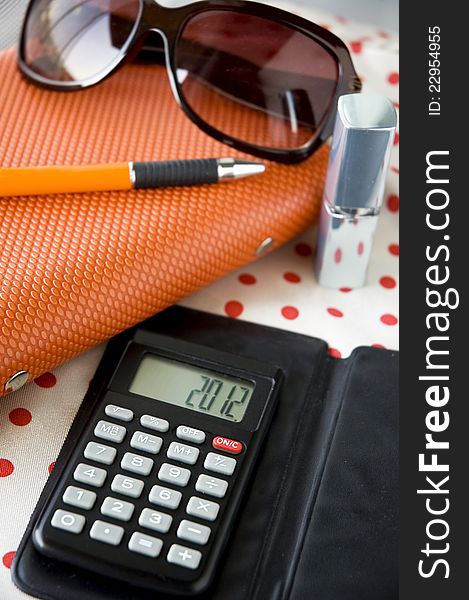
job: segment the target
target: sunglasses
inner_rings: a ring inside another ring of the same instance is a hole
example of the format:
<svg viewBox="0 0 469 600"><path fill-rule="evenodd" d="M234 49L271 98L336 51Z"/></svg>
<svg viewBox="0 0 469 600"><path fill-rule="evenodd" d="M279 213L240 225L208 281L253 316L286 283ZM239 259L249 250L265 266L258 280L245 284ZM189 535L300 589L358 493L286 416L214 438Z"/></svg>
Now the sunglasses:
<svg viewBox="0 0 469 600"><path fill-rule="evenodd" d="M159 50L166 67L174 96L188 117L201 129L214 138L241 151L270 160L292 164L307 159L331 134L339 95L361 91L361 83L354 69L349 52L341 40L323 28L288 12L258 3L241 0L207 0L175 8L167 8L152 0L31 0L25 16L19 50L19 66L24 75L34 83L54 90L76 90L95 85L113 73L126 62L131 61L156 33L160 41Z"/></svg>

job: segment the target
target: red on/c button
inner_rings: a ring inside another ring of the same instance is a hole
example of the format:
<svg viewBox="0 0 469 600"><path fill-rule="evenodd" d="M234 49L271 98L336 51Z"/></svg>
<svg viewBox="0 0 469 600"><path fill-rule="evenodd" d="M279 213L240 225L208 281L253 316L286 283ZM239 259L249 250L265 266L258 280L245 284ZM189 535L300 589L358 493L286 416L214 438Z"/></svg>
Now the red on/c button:
<svg viewBox="0 0 469 600"><path fill-rule="evenodd" d="M213 439L212 444L213 448L225 451L234 454L238 454L242 452L243 446L241 442L220 436L217 436Z"/></svg>

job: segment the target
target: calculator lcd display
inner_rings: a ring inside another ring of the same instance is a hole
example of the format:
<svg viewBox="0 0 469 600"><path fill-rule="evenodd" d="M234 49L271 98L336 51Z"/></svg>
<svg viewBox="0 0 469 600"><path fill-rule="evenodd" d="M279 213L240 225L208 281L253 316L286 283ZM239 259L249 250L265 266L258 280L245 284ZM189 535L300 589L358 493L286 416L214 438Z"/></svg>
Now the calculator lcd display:
<svg viewBox="0 0 469 600"><path fill-rule="evenodd" d="M254 382L238 379L191 365L150 354L145 354L130 385L129 391L133 393L209 415L234 422L240 422L244 417L255 387Z"/></svg>

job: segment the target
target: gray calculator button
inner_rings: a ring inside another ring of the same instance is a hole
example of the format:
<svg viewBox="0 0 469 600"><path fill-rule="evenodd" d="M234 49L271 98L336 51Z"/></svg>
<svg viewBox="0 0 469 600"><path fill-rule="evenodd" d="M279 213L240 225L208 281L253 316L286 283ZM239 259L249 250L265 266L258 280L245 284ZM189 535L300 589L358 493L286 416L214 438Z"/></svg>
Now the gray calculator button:
<svg viewBox="0 0 469 600"><path fill-rule="evenodd" d="M167 508L174 509L178 508L179 505L182 498L181 492L167 488L158 485L152 486L149 496L149 501L154 504Z"/></svg>
<svg viewBox="0 0 469 600"><path fill-rule="evenodd" d="M105 407L105 414L110 417L114 418L114 419L123 421L128 422L132 421L134 414L131 410L111 404L110 404Z"/></svg>
<svg viewBox="0 0 469 600"><path fill-rule="evenodd" d="M218 514L220 507L218 503L204 499L193 496L190 499L186 508L187 514L197 517L204 520L213 521L215 520Z"/></svg>
<svg viewBox="0 0 469 600"><path fill-rule="evenodd" d="M194 570L198 568L202 555L199 551L176 544L173 544L170 549L168 553L167 558L168 562L189 569Z"/></svg>
<svg viewBox="0 0 469 600"><path fill-rule="evenodd" d="M177 437L182 440L195 443L200 444L204 442L206 437L204 432L200 430L189 427L189 426L182 425L177 427L176 434Z"/></svg>
<svg viewBox="0 0 469 600"><path fill-rule="evenodd" d="M138 553L154 558L156 558L160 554L163 544L163 543L160 539L138 532L134 532L131 537L129 541L128 546L129 550Z"/></svg>
<svg viewBox="0 0 469 600"><path fill-rule="evenodd" d="M148 415L143 415L140 419L140 424L144 427L161 432L167 432L169 429L169 423L167 420L159 418L154 416Z"/></svg>
<svg viewBox="0 0 469 600"><path fill-rule="evenodd" d="M152 459L145 457L143 457L133 453L128 452L124 454L122 459L121 464L122 469L146 476L150 473L154 463Z"/></svg>
<svg viewBox="0 0 469 600"><path fill-rule="evenodd" d="M136 431L133 435L131 439L130 445L132 448L154 454L156 454L160 451L162 444L163 440L159 437L140 431Z"/></svg>
<svg viewBox="0 0 469 600"><path fill-rule="evenodd" d="M124 529L122 527L115 525L99 520L96 520L93 524L90 530L89 534L92 539L109 544L110 545L117 546L121 541L124 533Z"/></svg>
<svg viewBox="0 0 469 600"><path fill-rule="evenodd" d="M82 531L85 524L85 517L81 515L59 509L54 512L54 514L51 521L51 525L56 528L76 534L78 534Z"/></svg>
<svg viewBox="0 0 469 600"><path fill-rule="evenodd" d="M220 454L209 452L206 457L204 463L204 467L208 470L216 472L222 474L226 475L230 475L233 473L236 466L236 460L232 458Z"/></svg>
<svg viewBox="0 0 469 600"><path fill-rule="evenodd" d="M86 464L82 463L79 463L76 468L73 476L76 481L90 485L94 487L102 487L107 476L107 472L103 469Z"/></svg>
<svg viewBox="0 0 469 600"><path fill-rule="evenodd" d="M160 512L158 512L148 508L144 508L141 513L138 522L140 526L160 532L165 533L169 531L173 519L170 515Z"/></svg>
<svg viewBox="0 0 469 600"><path fill-rule="evenodd" d="M89 442L86 447L84 453L85 458L108 465L112 464L116 456L117 452L115 448L93 442Z"/></svg>
<svg viewBox="0 0 469 600"><path fill-rule="evenodd" d="M144 483L140 480L118 474L114 478L111 484L112 491L117 492L123 495L129 496L134 498L138 498L141 494L144 486Z"/></svg>
<svg viewBox="0 0 469 600"><path fill-rule="evenodd" d="M62 498L63 502L66 504L81 508L85 510L88 510L92 508L96 500L96 493L92 491L86 490L78 487L72 486L68 486L65 491Z"/></svg>
<svg viewBox="0 0 469 600"><path fill-rule="evenodd" d="M189 470L184 468L175 466L167 463L163 463L160 468L158 475L158 478L162 481L166 482L171 483L180 487L186 486L189 480L191 473Z"/></svg>
<svg viewBox="0 0 469 600"><path fill-rule="evenodd" d="M187 520L182 520L178 528L177 533L177 537L186 541L197 544L201 545L205 545L210 537L211 531L209 527Z"/></svg>
<svg viewBox="0 0 469 600"><path fill-rule="evenodd" d="M195 487L195 489L199 492L216 497L221 498L225 496L228 485L226 481L204 474L200 474L198 478Z"/></svg>
<svg viewBox="0 0 469 600"><path fill-rule="evenodd" d="M125 436L126 432L125 427L109 422L102 420L100 420L97 424L94 430L94 435L99 438L118 443L122 442Z"/></svg>
<svg viewBox="0 0 469 600"><path fill-rule="evenodd" d="M199 455L199 449L188 445L172 441L167 451L167 457L170 459L175 460L186 463L191 465L195 464Z"/></svg>
<svg viewBox="0 0 469 600"><path fill-rule="evenodd" d="M101 507L100 511L103 515L117 519L123 521L129 521L133 513L134 509L134 505L130 503L110 497L106 497Z"/></svg>

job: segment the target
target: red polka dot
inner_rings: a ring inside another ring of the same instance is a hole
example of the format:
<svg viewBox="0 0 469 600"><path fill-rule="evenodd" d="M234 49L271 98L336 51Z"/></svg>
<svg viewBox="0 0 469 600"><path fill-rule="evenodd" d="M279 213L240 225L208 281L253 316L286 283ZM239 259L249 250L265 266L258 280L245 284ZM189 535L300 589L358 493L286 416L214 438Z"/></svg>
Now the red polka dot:
<svg viewBox="0 0 469 600"><path fill-rule="evenodd" d="M49 464L48 469L49 474L50 474L55 466L56 462L54 460L53 462Z"/></svg>
<svg viewBox="0 0 469 600"><path fill-rule="evenodd" d="M40 387L45 388L50 388L56 385L57 380L56 379L55 375L49 372L46 372L40 376L35 379L34 378L34 382Z"/></svg>
<svg viewBox="0 0 469 600"><path fill-rule="evenodd" d="M400 172L400 169L398 167L392 166L391 167L391 171L397 174L401 173Z"/></svg>
<svg viewBox="0 0 469 600"><path fill-rule="evenodd" d="M364 244L361 240L358 244L357 248L357 252L360 257L363 254L364 250Z"/></svg>
<svg viewBox="0 0 469 600"><path fill-rule="evenodd" d="M373 346L371 347L381 349L385 349L385 346L381 344L376 343L371 345Z"/></svg>
<svg viewBox="0 0 469 600"><path fill-rule="evenodd" d="M398 320L394 315L390 314L385 314L380 317L381 322L386 325L391 326L397 325L398 321Z"/></svg>
<svg viewBox="0 0 469 600"><path fill-rule="evenodd" d="M297 308L292 306L286 306L281 309L281 313L283 317L289 320L293 320L297 318L299 314L299 312Z"/></svg>
<svg viewBox="0 0 469 600"><path fill-rule="evenodd" d="M396 132L395 134L393 143L394 145L395 146L399 144L399 138L400 140L399 132Z"/></svg>
<svg viewBox="0 0 469 600"><path fill-rule="evenodd" d="M393 104L396 109L399 110L399 103L396 101L394 101Z"/></svg>
<svg viewBox="0 0 469 600"><path fill-rule="evenodd" d="M14 470L14 466L12 462L6 459L2 458L0 458L0 477L6 477L12 474Z"/></svg>
<svg viewBox="0 0 469 600"><path fill-rule="evenodd" d="M337 248L335 251L334 256L334 260L336 263L340 263L342 259L342 252L341 248Z"/></svg>
<svg viewBox="0 0 469 600"><path fill-rule="evenodd" d="M347 287L343 287L338 290L344 293L348 293L352 291L352 288Z"/></svg>
<svg viewBox="0 0 469 600"><path fill-rule="evenodd" d="M378 34L380 37L385 38L389 38L390 36L388 32L384 31L379 31Z"/></svg>
<svg viewBox="0 0 469 600"><path fill-rule="evenodd" d="M3 555L2 560L3 563L6 568L10 569L14 558L16 554L16 551L10 551Z"/></svg>
<svg viewBox="0 0 469 600"><path fill-rule="evenodd" d="M380 285L385 288L390 289L396 287L396 282L394 278L389 276L384 276L380 278Z"/></svg>
<svg viewBox="0 0 469 600"><path fill-rule="evenodd" d="M399 196L395 194L388 196L387 201L387 207L390 212L398 212L399 210L400 203L399 198Z"/></svg>
<svg viewBox="0 0 469 600"><path fill-rule="evenodd" d="M361 41L355 41L351 42L351 48L352 52L358 54L362 52L363 46Z"/></svg>
<svg viewBox="0 0 469 600"><path fill-rule="evenodd" d="M297 283L301 282L301 277L297 274L293 272L285 272L283 276L285 280L291 283Z"/></svg>
<svg viewBox="0 0 469 600"><path fill-rule="evenodd" d="M9 419L12 424L19 426L24 426L28 424L32 420L32 416L29 410L22 408L18 408L13 410L9 414Z"/></svg>
<svg viewBox="0 0 469 600"><path fill-rule="evenodd" d="M256 283L257 281L256 277L251 274L246 273L239 275L238 279L242 284L247 285L252 285Z"/></svg>
<svg viewBox="0 0 469 600"><path fill-rule="evenodd" d="M299 242L295 247L295 252L299 255L304 257L311 256L313 252L312 247L308 244L304 242Z"/></svg>
<svg viewBox="0 0 469 600"><path fill-rule="evenodd" d="M329 348L328 350L328 354L333 357L337 358L341 358L341 356L342 356L340 351L334 348Z"/></svg>
<svg viewBox="0 0 469 600"><path fill-rule="evenodd" d="M343 312L336 308L330 307L328 309L327 307L327 312L332 316L340 318L341 317L343 317Z"/></svg>
<svg viewBox="0 0 469 600"><path fill-rule="evenodd" d="M348 22L348 20L344 17L339 15L337 16L336 17L337 21L344 24Z"/></svg>
<svg viewBox="0 0 469 600"><path fill-rule="evenodd" d="M388 78L388 82L392 85L397 85L399 82L399 73L397 72L393 72L389 74Z"/></svg>
<svg viewBox="0 0 469 600"><path fill-rule="evenodd" d="M224 309L225 307L225 313L229 316L235 318L241 315L244 309L243 305L240 301L233 300L226 303Z"/></svg>
<svg viewBox="0 0 469 600"><path fill-rule="evenodd" d="M388 249L390 253L394 256L399 256L399 244L389 244Z"/></svg>

